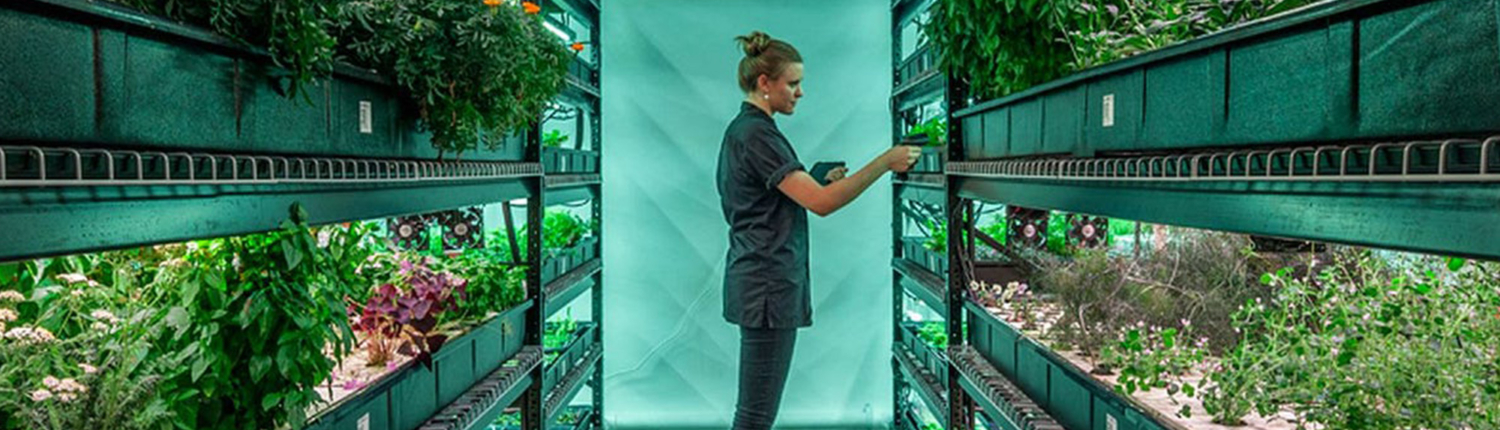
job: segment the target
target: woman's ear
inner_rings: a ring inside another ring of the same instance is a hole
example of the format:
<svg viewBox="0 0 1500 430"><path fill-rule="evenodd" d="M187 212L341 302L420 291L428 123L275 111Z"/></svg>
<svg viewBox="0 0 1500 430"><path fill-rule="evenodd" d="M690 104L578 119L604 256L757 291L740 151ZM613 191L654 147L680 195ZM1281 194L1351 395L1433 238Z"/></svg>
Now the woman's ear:
<svg viewBox="0 0 1500 430"><path fill-rule="evenodd" d="M770 93L770 78L766 75L762 74L757 76L757 90L762 93L766 94Z"/></svg>

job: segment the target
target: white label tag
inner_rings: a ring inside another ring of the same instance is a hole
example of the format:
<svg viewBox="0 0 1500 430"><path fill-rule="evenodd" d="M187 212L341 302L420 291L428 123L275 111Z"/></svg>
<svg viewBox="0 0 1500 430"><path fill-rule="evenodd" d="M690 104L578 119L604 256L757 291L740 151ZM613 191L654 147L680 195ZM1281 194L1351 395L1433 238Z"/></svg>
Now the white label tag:
<svg viewBox="0 0 1500 430"><path fill-rule="evenodd" d="M372 103L368 101L359 101L359 129L361 134L373 134L372 113Z"/></svg>
<svg viewBox="0 0 1500 430"><path fill-rule="evenodd" d="M358 419L357 424L357 430L370 430L370 417L369 413L365 413Z"/></svg>
<svg viewBox="0 0 1500 430"><path fill-rule="evenodd" d="M1116 419L1111 415L1106 414L1106 430L1118 430L1118 425Z"/></svg>
<svg viewBox="0 0 1500 430"><path fill-rule="evenodd" d="M1110 94L1103 96L1102 110L1103 116L1103 127L1112 127L1114 124L1114 110L1115 112L1114 94Z"/></svg>

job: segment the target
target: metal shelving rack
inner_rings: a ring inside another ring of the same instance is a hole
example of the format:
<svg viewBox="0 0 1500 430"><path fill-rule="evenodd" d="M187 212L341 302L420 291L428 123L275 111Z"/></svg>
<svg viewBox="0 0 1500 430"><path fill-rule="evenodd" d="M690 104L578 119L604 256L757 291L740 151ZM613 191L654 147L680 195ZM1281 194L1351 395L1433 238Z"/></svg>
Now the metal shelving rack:
<svg viewBox="0 0 1500 430"><path fill-rule="evenodd" d="M905 237L907 224L924 219L907 206L916 204L939 209L944 214L950 206L947 180L941 170L941 160L951 157L952 145L938 148L937 165L919 164L929 170L898 175L893 181L892 233L893 337L892 359L895 420L892 428L921 428L916 409L925 407L944 429L972 429L974 424L971 402L959 383L961 377L948 362L948 351L936 350L906 327L908 296L946 321L947 337L954 342L962 338L961 326L951 316L960 314L952 308L956 301L950 284L951 273L920 262L929 260L924 256L909 255ZM892 67L893 85L891 101L893 136L904 136L909 128L920 122L927 107L936 104L942 107L942 116L946 118L953 92L946 76L935 66L936 53L931 45L908 39L919 30L923 17L936 1L932 0L894 0L892 4ZM908 54L907 44L915 46Z"/></svg>
<svg viewBox="0 0 1500 430"><path fill-rule="evenodd" d="M267 53L245 48L208 32L111 5L79 0L25 0L0 5L0 34L28 42L0 50L0 62L27 66L5 71L14 91L35 102L0 107L7 120L0 127L0 226L8 227L0 246L0 263L275 230L296 203L305 208L313 225L406 216L504 202L507 228L515 230L508 201L527 199L527 216L522 221L536 236L527 242L528 301L502 316L524 312L525 338L508 342L520 351L504 359L471 360L505 362L492 370L464 367L474 373L471 387L443 389L457 399L444 406L430 397L414 403L437 405L434 416L403 416L421 429L484 429L517 400L523 400L526 429L543 429L584 385L593 388L589 421L578 428L602 428L602 265L598 260L543 286L540 231L546 202L589 198L594 219L602 217L599 170L561 174L545 171L538 126L505 140L499 151L477 150L463 154L463 161L443 160L411 122L389 80L345 66L315 87L312 105L277 96L249 71L268 62ZM583 292L592 290L594 323L576 370L547 388L541 339L545 317ZM601 147L599 114L599 4L591 0L540 1L547 13L589 23L590 61L575 60L561 98L591 110L590 141L595 160ZM391 409L398 400L385 392L361 391L319 413L312 424L317 428L367 427L397 428ZM370 387L384 390L413 382L418 370L405 368ZM179 88L226 88L189 101L169 92ZM122 55L135 42L156 50ZM150 52L176 53L175 61L157 61ZM495 320L493 331L512 335L511 326Z"/></svg>
<svg viewBox="0 0 1500 430"><path fill-rule="evenodd" d="M602 153L602 92L600 88L602 64L600 41L600 5L594 0L547 0L539 3L551 29L576 29L579 24L587 29L587 34L570 34L572 41L587 43L586 52L576 58L570 68L559 103L586 115L587 121L579 120L573 136L587 135L587 144L578 140L577 149L555 152L572 155L572 162L553 163L544 153L543 191L539 200L528 206L529 213L539 221L548 205L587 203L591 220L599 226L592 241L583 245L590 248L588 261L572 261L569 271L552 275L546 283L539 272L531 274L530 282L540 286L540 305L536 309L535 325L527 332L539 346L547 319L572 303L585 292L589 292L593 328L581 331L586 339L575 339L556 361L535 370L536 383L524 398L523 421L527 430L550 428L559 415L565 411L584 386L591 389L586 422L575 424L576 428L602 428L604 415L603 374L603 335L604 329L602 241L603 236Z"/></svg>
<svg viewBox="0 0 1500 430"><path fill-rule="evenodd" d="M897 181L896 235L901 237L902 199L944 203L947 210L949 268L942 290L932 290L900 257L895 264L898 336L904 287L922 302L945 307L949 320L950 428L969 428L973 423L953 418L978 413L988 427L1010 429L1176 429L1178 424L1103 385L966 297L968 283L975 279L976 223L974 205L979 202L1291 239L1339 243L1483 259L1500 259L1500 175L1500 122L1491 114L1499 105L1500 84L1474 76L1500 76L1500 62L1438 47L1497 50L1492 21L1481 18L1493 5L1459 0L1351 0L1318 4L1286 16L1250 24L1072 75L1010 96L967 106L960 83L949 81L949 156L941 180ZM895 2L897 80L904 76L898 29L916 1ZM897 428L909 428L899 392L909 383L897 364ZM899 119L904 98L918 84L898 85L892 108Z"/></svg>

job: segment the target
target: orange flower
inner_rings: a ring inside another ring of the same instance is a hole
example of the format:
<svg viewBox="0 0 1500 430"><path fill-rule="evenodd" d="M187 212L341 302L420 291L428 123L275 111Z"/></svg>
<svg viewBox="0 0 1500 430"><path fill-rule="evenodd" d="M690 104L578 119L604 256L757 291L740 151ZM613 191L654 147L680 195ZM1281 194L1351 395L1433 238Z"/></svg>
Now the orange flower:
<svg viewBox="0 0 1500 430"><path fill-rule="evenodd" d="M487 6L491 7L491 8L500 6L502 4L502 0L483 0L483 3Z"/></svg>
<svg viewBox="0 0 1500 430"><path fill-rule="evenodd" d="M541 8L535 3L527 1L529 2L523 2L522 4L524 11L528 14L536 14L540 12Z"/></svg>
<svg viewBox="0 0 1500 430"><path fill-rule="evenodd" d="M576 52L580 52L584 50L584 44L580 42L576 42L571 45L571 49L575 51Z"/></svg>

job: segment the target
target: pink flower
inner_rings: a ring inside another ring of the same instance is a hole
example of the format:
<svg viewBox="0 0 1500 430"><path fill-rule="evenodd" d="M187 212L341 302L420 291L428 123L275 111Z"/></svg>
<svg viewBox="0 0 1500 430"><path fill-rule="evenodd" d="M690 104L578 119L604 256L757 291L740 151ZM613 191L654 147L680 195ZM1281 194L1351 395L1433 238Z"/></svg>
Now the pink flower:
<svg viewBox="0 0 1500 430"><path fill-rule="evenodd" d="M76 399L77 395L70 393L59 393L57 397L60 401L64 403L68 403L75 399Z"/></svg>
<svg viewBox="0 0 1500 430"><path fill-rule="evenodd" d="M355 380L350 379L343 384L343 389L349 391L353 391L358 390L362 388L367 385L363 381Z"/></svg>
<svg viewBox="0 0 1500 430"><path fill-rule="evenodd" d="M35 402L40 402L45 401L53 397L53 394L49 391L42 389L31 392L30 395L31 399Z"/></svg>
<svg viewBox="0 0 1500 430"><path fill-rule="evenodd" d="M6 322L17 321L18 317L17 313L13 310L0 308L0 322Z"/></svg>
<svg viewBox="0 0 1500 430"><path fill-rule="evenodd" d="M0 291L0 302L18 302L26 300L20 292L12 290L8 290L6 291Z"/></svg>
<svg viewBox="0 0 1500 430"><path fill-rule="evenodd" d="M99 370L95 367L86 363L83 363L79 365L83 371L87 374L94 374Z"/></svg>
<svg viewBox="0 0 1500 430"><path fill-rule="evenodd" d="M43 381L43 385L50 389L56 389L60 382L57 378L49 375L49 376L44 377Z"/></svg>

